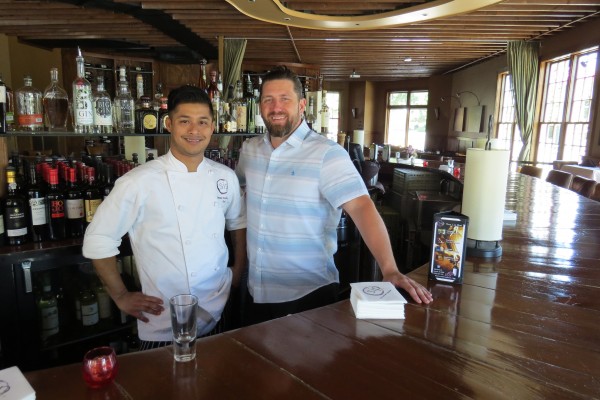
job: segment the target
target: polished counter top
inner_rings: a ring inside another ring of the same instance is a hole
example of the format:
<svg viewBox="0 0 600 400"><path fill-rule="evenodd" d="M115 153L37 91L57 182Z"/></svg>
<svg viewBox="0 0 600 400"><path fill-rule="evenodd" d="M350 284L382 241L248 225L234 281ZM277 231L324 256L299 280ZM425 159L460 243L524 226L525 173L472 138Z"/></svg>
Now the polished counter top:
<svg viewBox="0 0 600 400"><path fill-rule="evenodd" d="M600 204L542 180L519 174L509 176L507 208L517 212L517 220L504 222L503 257L489 260L466 257L463 285L449 285L427 281L427 264L409 274L416 280L428 285L435 299L430 305L407 304L405 320L356 320L348 300L325 307L198 340L196 361L188 363L174 363L171 347L119 356L119 371L115 382L105 389L91 390L84 385L79 364L25 373L40 399L354 399L587 399L600 397L600 295Z"/></svg>

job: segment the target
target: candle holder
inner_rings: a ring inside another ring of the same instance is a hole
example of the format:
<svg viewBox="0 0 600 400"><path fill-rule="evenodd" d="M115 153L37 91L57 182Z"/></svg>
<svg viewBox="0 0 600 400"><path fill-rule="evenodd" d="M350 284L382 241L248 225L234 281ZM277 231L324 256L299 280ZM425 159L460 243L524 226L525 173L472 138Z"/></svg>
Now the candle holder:
<svg viewBox="0 0 600 400"><path fill-rule="evenodd" d="M95 348L87 352L84 357L83 362L82 372L84 380L89 387L94 389L103 387L111 383L116 376L118 368L117 359L113 348L107 346Z"/></svg>

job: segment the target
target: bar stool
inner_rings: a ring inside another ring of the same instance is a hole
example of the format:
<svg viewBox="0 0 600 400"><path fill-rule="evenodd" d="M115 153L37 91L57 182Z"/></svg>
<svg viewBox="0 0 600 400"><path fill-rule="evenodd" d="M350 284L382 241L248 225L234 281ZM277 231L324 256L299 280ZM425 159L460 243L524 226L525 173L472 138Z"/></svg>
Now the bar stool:
<svg viewBox="0 0 600 400"><path fill-rule="evenodd" d="M546 178L546 181L553 184L564 188L569 189L573 175L567 172L553 169L554 170L550 170Z"/></svg>
<svg viewBox="0 0 600 400"><path fill-rule="evenodd" d="M596 183L594 180L579 176L575 175L572 179L569 189L581 195L589 198L594 190Z"/></svg>
<svg viewBox="0 0 600 400"><path fill-rule="evenodd" d="M519 172L522 174L528 175L537 178L541 178L543 172L542 168L529 165L525 165L520 168Z"/></svg>

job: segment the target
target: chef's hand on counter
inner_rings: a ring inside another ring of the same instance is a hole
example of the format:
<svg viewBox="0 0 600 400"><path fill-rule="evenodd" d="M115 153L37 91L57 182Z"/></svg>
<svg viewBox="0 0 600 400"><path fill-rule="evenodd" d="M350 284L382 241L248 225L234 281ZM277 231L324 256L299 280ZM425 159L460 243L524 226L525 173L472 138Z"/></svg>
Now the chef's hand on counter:
<svg viewBox="0 0 600 400"><path fill-rule="evenodd" d="M384 274L383 281L388 281L392 283L396 287L401 288L408 292L414 301L418 303L423 303L428 304L434 299L430 291L422 285L405 275L396 270L389 273Z"/></svg>
<svg viewBox="0 0 600 400"><path fill-rule="evenodd" d="M144 322L148 322L149 320L144 314L160 315L164 310L162 299L152 296L145 295L141 292L132 292L126 291L119 295L114 299L119 309L127 313Z"/></svg>

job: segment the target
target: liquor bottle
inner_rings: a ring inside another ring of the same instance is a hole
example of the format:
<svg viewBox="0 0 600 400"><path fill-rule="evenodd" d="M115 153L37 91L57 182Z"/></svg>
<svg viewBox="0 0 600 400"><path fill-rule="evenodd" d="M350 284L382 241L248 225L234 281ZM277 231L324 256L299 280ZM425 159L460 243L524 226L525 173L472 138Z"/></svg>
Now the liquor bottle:
<svg viewBox="0 0 600 400"><path fill-rule="evenodd" d="M80 306L81 312L81 319L83 326L91 326L96 325L99 321L99 309L98 302L96 296L93 291L86 287L81 293L79 299Z"/></svg>
<svg viewBox="0 0 600 400"><path fill-rule="evenodd" d="M112 190L114 186L114 169L113 165L109 164L105 164L103 168L103 184L101 189L101 193L103 200L109 195Z"/></svg>
<svg viewBox="0 0 600 400"><path fill-rule="evenodd" d="M158 130L158 113L152 106L150 97L146 96L141 96L140 101L140 105L138 109L136 109L136 123L139 128L139 132L143 134L156 134Z"/></svg>
<svg viewBox="0 0 600 400"><path fill-rule="evenodd" d="M59 317L58 302L52 288L49 274L44 274L42 281L42 293L37 303L40 319L41 330L40 335L43 342L46 342L50 337L59 333Z"/></svg>
<svg viewBox="0 0 600 400"><path fill-rule="evenodd" d="M48 239L48 228L49 230L46 208L46 197L38 178L38 175L36 169L36 165L32 164L29 167L29 184L27 190L29 209L29 226L31 233L31 238L33 242L39 242Z"/></svg>
<svg viewBox="0 0 600 400"><path fill-rule="evenodd" d="M7 93L6 95L7 89L6 84L4 83L2 78L2 74L0 72L0 134L5 134L8 130L7 122L6 117L8 107L7 100Z"/></svg>
<svg viewBox="0 0 600 400"><path fill-rule="evenodd" d="M112 317L112 312L111 299L108 293L99 278L94 279L93 291L97 299L98 305L98 315L100 319L107 319Z"/></svg>
<svg viewBox="0 0 600 400"><path fill-rule="evenodd" d="M134 115L134 101L129 89L126 77L126 67L121 65L119 72L118 92L114 100L114 120L116 127L118 133L134 133L135 128Z"/></svg>
<svg viewBox="0 0 600 400"><path fill-rule="evenodd" d="M101 204L102 200L102 196L98 187L95 181L95 167L86 167L87 184L83 192L84 204L85 218L87 225L91 222L99 205Z"/></svg>
<svg viewBox="0 0 600 400"><path fill-rule="evenodd" d="M83 195L81 190L77 184L75 168L69 167L67 171L67 175L65 195L66 213L66 227L67 235L72 238L79 237L83 237L85 229L85 216Z"/></svg>
<svg viewBox="0 0 600 400"><path fill-rule="evenodd" d="M154 96L153 102L152 103L152 107L158 112L160 109L162 103L162 99L164 96L162 87L163 87L162 83L158 82L156 86L156 90Z"/></svg>
<svg viewBox="0 0 600 400"><path fill-rule="evenodd" d="M170 133L167 128L166 125L166 120L168 116L168 98L166 97L161 97L160 102L161 102L159 111L158 112L158 133L163 134L168 134Z"/></svg>
<svg viewBox="0 0 600 400"><path fill-rule="evenodd" d="M47 170L49 189L47 193L47 209L49 238L52 240L60 240L66 237L65 199L64 192L59 188L58 174L58 170L55 168L51 168Z"/></svg>
<svg viewBox="0 0 600 400"><path fill-rule="evenodd" d="M323 90L322 105L320 112L321 122L321 134L327 134L328 132L329 124L330 112L329 108L326 103L326 92L327 91Z"/></svg>
<svg viewBox="0 0 600 400"><path fill-rule="evenodd" d="M244 95L246 103L247 109L246 113L247 117L246 129L248 133L255 133L256 129L255 120L257 100L254 95L253 87L250 75L248 73L246 83L246 91Z"/></svg>
<svg viewBox="0 0 600 400"><path fill-rule="evenodd" d="M51 83L45 90L43 96L44 119L45 124L49 131L65 131L66 127L69 107L69 102L66 90L58 84L58 68L54 67L50 71L50 77Z"/></svg>
<svg viewBox="0 0 600 400"><path fill-rule="evenodd" d="M85 77L85 71L84 58L82 57L80 49L78 47L78 54L76 58L77 70L77 76L73 82L73 125L75 133L93 133L94 123L94 113L92 105L92 88L90 83Z"/></svg>
<svg viewBox="0 0 600 400"><path fill-rule="evenodd" d="M208 89L208 94L212 104L213 110L213 119L215 126L215 130L219 131L220 121L219 119L222 113L221 108L221 93L218 87L217 78L217 71L213 69L210 73L211 80Z"/></svg>
<svg viewBox="0 0 600 400"><path fill-rule="evenodd" d="M306 110L306 121L310 129L313 129L313 125L316 121L316 117L314 113L314 100L312 96L309 96L309 100L307 109Z"/></svg>
<svg viewBox="0 0 600 400"><path fill-rule="evenodd" d="M206 92L208 88L206 76L206 67L207 61L203 59L200 63L200 72L199 76L198 87Z"/></svg>
<svg viewBox="0 0 600 400"><path fill-rule="evenodd" d="M28 131L43 131L43 117L42 94L38 89L33 86L31 76L24 76L24 86L15 92L16 102L17 124L21 130Z"/></svg>
<svg viewBox="0 0 600 400"><path fill-rule="evenodd" d="M247 126L247 104L246 100L243 95L242 83L239 79L236 84L234 97L232 105L235 116L237 127L237 132L246 132Z"/></svg>
<svg viewBox="0 0 600 400"><path fill-rule="evenodd" d="M228 133L233 133L237 132L237 123L236 119L234 115L230 110L230 104L226 102L223 106L224 113L223 114L224 125L223 128L223 132Z"/></svg>
<svg viewBox="0 0 600 400"><path fill-rule="evenodd" d="M263 133L266 131L266 127L260 111L260 100L259 89L257 86L255 89L254 87L254 96L257 102L257 104L255 118L256 133ZM259 87L262 85L262 79L263 78L259 77Z"/></svg>
<svg viewBox="0 0 600 400"><path fill-rule="evenodd" d="M142 98L144 95L144 84L143 77L141 73L136 74L136 93L134 105L135 107L135 111L139 110L142 106ZM136 131L139 131L140 127L140 122L137 118L137 114L135 114L135 117Z"/></svg>
<svg viewBox="0 0 600 400"><path fill-rule="evenodd" d="M97 86L96 90L93 94L93 110L94 132L100 134L108 134L112 133L113 129L112 102L110 97L104 86L104 76L97 76Z"/></svg>
<svg viewBox="0 0 600 400"><path fill-rule="evenodd" d="M7 194L2 203L4 211L4 223L8 245L20 245L26 243L28 234L26 211L28 207L26 199L17 192L17 186L15 176L15 168L7 165L6 170Z"/></svg>

